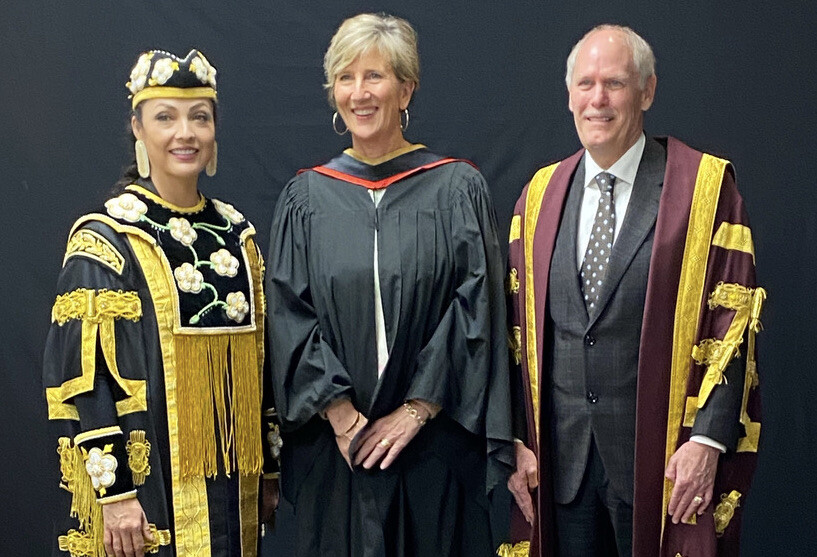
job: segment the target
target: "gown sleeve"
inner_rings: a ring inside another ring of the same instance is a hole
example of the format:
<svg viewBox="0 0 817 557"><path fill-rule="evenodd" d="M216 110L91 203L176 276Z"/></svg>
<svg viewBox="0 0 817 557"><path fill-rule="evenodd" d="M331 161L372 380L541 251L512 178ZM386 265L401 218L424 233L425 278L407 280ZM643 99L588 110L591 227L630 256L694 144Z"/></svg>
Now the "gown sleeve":
<svg viewBox="0 0 817 557"><path fill-rule="evenodd" d="M286 431L297 429L322 411L334 400L341 398L352 398L353 389L349 374L322 335L310 290L309 271L309 236L310 216L308 202L308 175L303 175L292 180L281 194L272 220L266 284L267 291L270 340L270 356L274 391L281 427Z"/></svg>
<svg viewBox="0 0 817 557"><path fill-rule="evenodd" d="M506 477L511 461L511 439L510 393L503 270L504 266L499 245L495 215L485 182L479 172L473 172L466 180L465 188L453 188L454 199L451 204L451 230L455 273L453 297L431 338L418 355L416 369L406 398L426 400L440 405L446 414L473 433L486 438L489 461L487 476L488 490Z"/></svg>
<svg viewBox="0 0 817 557"><path fill-rule="evenodd" d="M129 468L127 442L118 416L146 411L145 361L139 349L144 332L141 323L144 300L133 280L139 272L124 242L108 227L99 223L87 223L72 234L60 275L44 357L43 377L50 421L58 422L64 435L59 442L64 486L74 493L75 500L84 492L101 505L136 496L134 477Z"/></svg>

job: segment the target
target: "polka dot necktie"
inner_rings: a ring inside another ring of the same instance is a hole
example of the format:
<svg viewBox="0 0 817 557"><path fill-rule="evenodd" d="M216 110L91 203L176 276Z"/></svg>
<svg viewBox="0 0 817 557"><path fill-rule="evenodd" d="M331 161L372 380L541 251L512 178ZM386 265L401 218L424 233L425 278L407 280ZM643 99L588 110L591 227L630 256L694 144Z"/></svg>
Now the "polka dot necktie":
<svg viewBox="0 0 817 557"><path fill-rule="evenodd" d="M615 176L606 172L601 172L594 178L601 194L589 241L585 254L580 273L584 300L588 313L592 314L595 309L606 272L613 243L613 236L615 228L615 210L613 196Z"/></svg>

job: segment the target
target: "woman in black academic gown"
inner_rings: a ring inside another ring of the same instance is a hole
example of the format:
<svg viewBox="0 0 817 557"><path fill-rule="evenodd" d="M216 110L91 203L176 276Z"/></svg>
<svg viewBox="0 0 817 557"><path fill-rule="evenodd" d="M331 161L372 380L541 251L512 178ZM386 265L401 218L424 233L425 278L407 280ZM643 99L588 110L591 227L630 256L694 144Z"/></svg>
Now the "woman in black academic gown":
<svg viewBox="0 0 817 557"><path fill-rule="evenodd" d="M352 146L327 164L298 174L283 190L273 218L267 284L274 391L283 429L282 472L284 495L295 506L297 555L374 556L492 555L487 492L505 475L511 443L502 263L492 205L484 178L469 162L436 156L421 145L409 143L402 134L409 125L408 105L420 80L416 35L409 22L383 14L362 14L342 22L323 60L335 132L351 134Z"/></svg>

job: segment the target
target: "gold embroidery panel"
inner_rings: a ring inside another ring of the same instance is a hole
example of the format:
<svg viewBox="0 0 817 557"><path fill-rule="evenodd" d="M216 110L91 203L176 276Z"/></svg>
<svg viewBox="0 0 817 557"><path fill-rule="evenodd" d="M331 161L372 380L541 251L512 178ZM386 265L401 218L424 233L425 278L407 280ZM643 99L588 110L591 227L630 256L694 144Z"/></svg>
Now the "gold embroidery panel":
<svg viewBox="0 0 817 557"><path fill-rule="evenodd" d="M69 239L63 262L63 268L70 257L77 256L82 256L90 258L101 263L121 276L125 261L121 253L102 235L94 231L86 229L81 229L74 233Z"/></svg>
<svg viewBox="0 0 817 557"><path fill-rule="evenodd" d="M753 259L753 264L755 261L755 254L751 229L744 225L724 222L720 226L713 239L712 245L729 250L734 250L746 253L751 254Z"/></svg>

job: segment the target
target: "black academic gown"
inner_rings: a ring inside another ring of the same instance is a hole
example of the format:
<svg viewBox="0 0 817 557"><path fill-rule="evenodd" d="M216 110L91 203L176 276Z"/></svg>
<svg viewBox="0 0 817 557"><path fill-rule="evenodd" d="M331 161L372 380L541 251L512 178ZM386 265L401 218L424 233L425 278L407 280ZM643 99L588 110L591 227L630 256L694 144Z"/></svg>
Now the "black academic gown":
<svg viewBox="0 0 817 557"><path fill-rule="evenodd" d="M503 270L494 213L484 179L473 166L416 149L373 167L344 154L324 166L300 173L282 192L273 220L267 284L274 391L285 434L282 461L283 493L295 505L297 554L350 556L455 555L492 555L486 492L506 475L511 445L506 340L504 334ZM332 428L320 414L332 400L347 397L371 422L385 416L412 398L440 404L442 411L425 425L389 469L351 472L338 451ZM374 255L375 230L378 238L379 270L389 361L378 379L375 330ZM376 209L367 187L388 187Z"/></svg>

